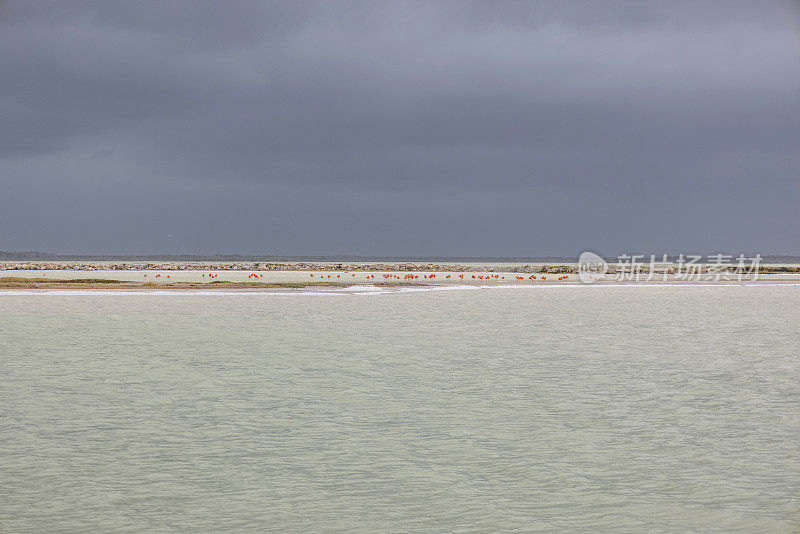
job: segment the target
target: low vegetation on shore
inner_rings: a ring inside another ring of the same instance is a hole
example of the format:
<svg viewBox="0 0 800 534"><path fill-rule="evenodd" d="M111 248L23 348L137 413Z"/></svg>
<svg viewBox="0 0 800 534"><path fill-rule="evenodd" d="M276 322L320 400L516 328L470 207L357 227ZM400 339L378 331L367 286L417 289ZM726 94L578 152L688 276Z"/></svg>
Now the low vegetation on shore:
<svg viewBox="0 0 800 534"><path fill-rule="evenodd" d="M370 263L366 264L301 262L291 263L235 262L97 262L75 261L64 262L48 261L0 261L0 271L41 270L106 271L257 271L262 272L271 271L284 272L289 271L312 272L417 272L496 273L494 272L529 274L573 274L578 272L578 264L524 264L490 265L486 264L474 265L419 263ZM771 265L762 263L759 267L760 274L800 274L800 265ZM698 264L694 267L701 273L716 271L723 272L733 272L736 268L736 263L728 265L718 266L707 264ZM677 268L676 264L657 265L653 272L674 274ZM609 263L607 272L612 275L620 269L630 269L630 266ZM649 263L639 263L636 268L642 273L650 273Z"/></svg>

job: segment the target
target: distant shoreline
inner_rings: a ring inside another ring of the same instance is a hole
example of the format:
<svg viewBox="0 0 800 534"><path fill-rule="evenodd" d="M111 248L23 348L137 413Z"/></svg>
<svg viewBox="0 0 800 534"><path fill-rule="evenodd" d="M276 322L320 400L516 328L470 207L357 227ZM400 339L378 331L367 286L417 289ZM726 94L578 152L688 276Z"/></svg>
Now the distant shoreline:
<svg viewBox="0 0 800 534"><path fill-rule="evenodd" d="M397 263L365 262L352 263L340 262L301 262L185 261L156 262L152 261L0 261L0 275L5 271L185 271L207 272L240 271L263 272L384 272L407 273L411 272L480 273L574 274L578 273L578 264L574 262L551 263L543 262L496 264L476 262L472 263L440 263L404 262ZM759 267L760 274L800 274L800 265L762 262ZM678 265L673 263L665 267L659 266L653 271L659 273L674 273ZM701 273L713 272L714 264L700 263L695 265ZM609 274L615 274L621 266L609 262ZM640 273L650 273L649 263L640 263ZM736 262L723 266L729 271L735 269Z"/></svg>
<svg viewBox="0 0 800 534"><path fill-rule="evenodd" d="M314 263L319 264L377 264L473 264L477 263L501 265L512 264L571 264L577 262L577 256L392 256L345 254L321 255L235 254L65 254L36 251L0 251L0 263L27 262L131 263L241 263L286 264ZM761 264L782 265L786 264L800 266L800 255L774 254L762 254ZM618 259L612 255L603 257L609 263L615 263ZM679 255L668 255L668 261L677 262ZM690 252L708 258L709 254ZM642 253L644 258L649 258L651 253Z"/></svg>

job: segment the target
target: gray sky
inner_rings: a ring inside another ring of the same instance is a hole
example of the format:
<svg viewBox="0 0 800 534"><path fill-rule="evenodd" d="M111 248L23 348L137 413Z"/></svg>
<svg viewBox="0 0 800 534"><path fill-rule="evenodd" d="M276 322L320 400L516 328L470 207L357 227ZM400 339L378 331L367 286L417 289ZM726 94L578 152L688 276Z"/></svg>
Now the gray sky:
<svg viewBox="0 0 800 534"><path fill-rule="evenodd" d="M39 250L70 253L218 253L497 256L575 255L587 248L603 253L720 251L800 254L800 4L792 1L548 2L201 2L48 2L0 0L0 250Z"/></svg>

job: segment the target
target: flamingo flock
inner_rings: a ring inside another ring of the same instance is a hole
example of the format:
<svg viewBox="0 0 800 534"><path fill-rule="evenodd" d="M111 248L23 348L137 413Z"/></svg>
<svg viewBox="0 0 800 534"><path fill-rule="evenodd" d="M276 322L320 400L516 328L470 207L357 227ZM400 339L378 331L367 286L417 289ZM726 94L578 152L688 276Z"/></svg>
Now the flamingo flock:
<svg viewBox="0 0 800 534"><path fill-rule="evenodd" d="M392 280L416 280L420 278L420 274L408 273L402 276L394 273L381 273L382 278L387 281ZM506 279L505 275L495 274L471 274L472 280L493 281L500 281ZM437 277L437 273L423 274L422 275L423 280L431 280L435 281ZM323 280L331 278L331 275L309 273L310 278L318 277ZM376 274L366 274L364 278L371 280L376 278ZM569 279L569 275L562 275L556 279L560 281ZM527 279L523 276L516 276L515 278L518 282ZM537 280L537 275L531 275L526 278L529 280ZM450 279L457 275L445 274L444 279ZM456 276L463 281L465 273L461 273ZM540 280L546 280L548 276L542 275ZM355 279L357 273L350 273L352 278ZM337 273L336 278L342 278Z"/></svg>
<svg viewBox="0 0 800 534"><path fill-rule="evenodd" d="M420 274L408 273L401 275L393 273L380 273L380 276L387 281L410 281L420 279ZM310 273L309 278L317 278L321 280L341 280L342 276L349 274L354 282L358 274L345 272L336 274ZM488 274L471 274L471 280L489 282L496 281L502 281L506 279L505 275L486 273ZM536 275L531 274L530 276L515 276L516 282L522 282L526 280L547 280L547 275L541 275L538 279ZM436 281L437 277L437 273L422 273L422 280ZM457 278L464 281L465 273L449 274L444 275L444 279ZM218 278L219 275L215 273L201 273L201 278L207 278L211 280ZM263 273L250 273L247 278L258 280L263 278ZM364 273L366 280L375 280L377 275ZM570 275L562 275L557 278L558 281L568 280ZM162 278L162 273L154 274L152 278ZM163 275L165 278L171 278L171 274ZM149 274L144 274L145 279Z"/></svg>

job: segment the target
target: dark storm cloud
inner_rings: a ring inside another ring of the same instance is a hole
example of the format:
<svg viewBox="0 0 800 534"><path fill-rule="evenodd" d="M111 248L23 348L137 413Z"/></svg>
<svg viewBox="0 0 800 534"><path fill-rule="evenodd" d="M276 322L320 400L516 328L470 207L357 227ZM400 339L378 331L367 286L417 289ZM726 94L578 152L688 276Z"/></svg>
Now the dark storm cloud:
<svg viewBox="0 0 800 534"><path fill-rule="evenodd" d="M156 252L331 253L442 255L572 255L587 247L605 252L715 250L800 253L800 151L800 20L796 3L712 2L429 2L194 2L2 3L0 14L0 249L138 253Z"/></svg>

